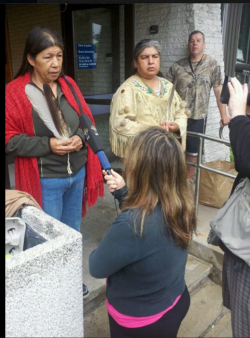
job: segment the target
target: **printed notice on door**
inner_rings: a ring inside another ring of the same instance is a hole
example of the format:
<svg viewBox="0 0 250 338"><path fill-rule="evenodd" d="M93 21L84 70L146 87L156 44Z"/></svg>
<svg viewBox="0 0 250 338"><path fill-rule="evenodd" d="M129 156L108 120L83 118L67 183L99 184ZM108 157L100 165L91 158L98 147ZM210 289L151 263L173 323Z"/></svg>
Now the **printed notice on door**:
<svg viewBox="0 0 250 338"><path fill-rule="evenodd" d="M78 68L81 69L91 69L96 68L96 49L94 44L77 44L78 60Z"/></svg>

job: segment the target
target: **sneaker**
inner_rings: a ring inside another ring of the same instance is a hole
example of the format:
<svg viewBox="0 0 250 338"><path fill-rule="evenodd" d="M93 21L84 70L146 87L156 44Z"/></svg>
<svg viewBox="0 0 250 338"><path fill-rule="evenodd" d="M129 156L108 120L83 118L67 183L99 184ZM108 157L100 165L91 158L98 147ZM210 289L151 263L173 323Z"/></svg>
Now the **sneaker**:
<svg viewBox="0 0 250 338"><path fill-rule="evenodd" d="M89 295L89 291L85 284L82 285L83 289L83 299L87 298Z"/></svg>

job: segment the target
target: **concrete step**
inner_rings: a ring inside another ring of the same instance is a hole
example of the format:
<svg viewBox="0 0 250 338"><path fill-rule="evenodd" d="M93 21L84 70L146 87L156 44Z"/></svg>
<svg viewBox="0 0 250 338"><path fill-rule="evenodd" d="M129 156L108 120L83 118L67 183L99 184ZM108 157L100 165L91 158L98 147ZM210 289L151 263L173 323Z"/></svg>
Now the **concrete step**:
<svg viewBox="0 0 250 338"><path fill-rule="evenodd" d="M188 257L185 274L185 278L187 287L189 291L190 292L194 291L197 286L207 277L208 277L212 270L212 264L210 264L190 254L189 253Z"/></svg>
<svg viewBox="0 0 250 338"><path fill-rule="evenodd" d="M222 271L224 252L217 246L211 245L207 243L207 237L209 233L210 229L210 222L219 209L199 204L198 214L197 221L197 232L193 235L193 239L190 246L189 253L200 259L209 263L213 265L213 269L212 269L209 277L217 284L221 285L222 281Z"/></svg>
<svg viewBox="0 0 250 338"><path fill-rule="evenodd" d="M221 287L213 282L208 277L212 269L212 265L197 258L190 254L189 253L185 274L185 278L187 286L191 295L191 305L189 311L180 328L178 337L198 337L203 336L209 337L210 334L215 334L210 337L231 337L230 314L222 305ZM107 311L104 299L106 298L104 294L103 300L98 304L95 300L95 306L91 306L89 311L84 316L84 327L85 337L110 337Z"/></svg>
<svg viewBox="0 0 250 338"><path fill-rule="evenodd" d="M230 338L232 337L231 324L231 316L230 311L225 308L222 303L222 293L221 286L213 282L208 278L202 282L195 292L191 293L191 303L190 308L180 327L177 337L219 337Z"/></svg>

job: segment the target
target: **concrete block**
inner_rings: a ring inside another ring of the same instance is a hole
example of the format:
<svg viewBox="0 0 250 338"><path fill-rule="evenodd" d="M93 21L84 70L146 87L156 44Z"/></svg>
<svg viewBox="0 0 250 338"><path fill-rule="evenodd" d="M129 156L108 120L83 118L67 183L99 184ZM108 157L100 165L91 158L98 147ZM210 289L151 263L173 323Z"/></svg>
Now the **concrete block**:
<svg viewBox="0 0 250 338"><path fill-rule="evenodd" d="M6 314L5 327L6 337L84 337L83 314L82 281L82 234L51 217L42 211L32 206L28 206L22 209L22 219L28 224L39 234L48 241L26 250L6 260Z"/></svg>
<svg viewBox="0 0 250 338"><path fill-rule="evenodd" d="M188 255L188 258L186 266L185 275L185 279L188 290L191 292L195 289L195 287L199 285L201 282L203 280L209 275L212 269L212 264L207 263L191 255Z"/></svg>

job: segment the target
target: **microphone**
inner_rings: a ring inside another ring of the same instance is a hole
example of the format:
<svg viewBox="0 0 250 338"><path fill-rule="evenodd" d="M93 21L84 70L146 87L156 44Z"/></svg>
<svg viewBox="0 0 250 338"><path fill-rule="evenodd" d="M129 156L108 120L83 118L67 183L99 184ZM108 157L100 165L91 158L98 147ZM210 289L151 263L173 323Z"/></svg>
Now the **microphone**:
<svg viewBox="0 0 250 338"><path fill-rule="evenodd" d="M103 150L103 146L97 130L90 119L87 114L81 114L79 118L80 119L80 123L86 140L92 150L98 157L102 167L105 171L107 171L108 175L112 175L110 169L111 171L111 166L107 157Z"/></svg>
<svg viewBox="0 0 250 338"><path fill-rule="evenodd" d="M249 75L250 69L250 64L236 64L235 67L235 72L243 73L245 75Z"/></svg>

